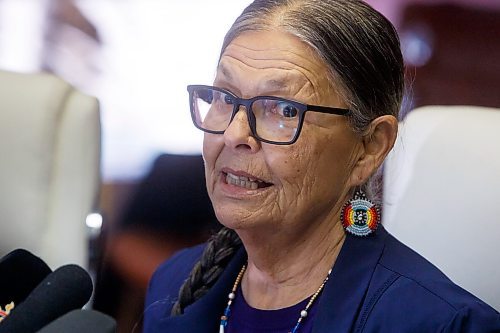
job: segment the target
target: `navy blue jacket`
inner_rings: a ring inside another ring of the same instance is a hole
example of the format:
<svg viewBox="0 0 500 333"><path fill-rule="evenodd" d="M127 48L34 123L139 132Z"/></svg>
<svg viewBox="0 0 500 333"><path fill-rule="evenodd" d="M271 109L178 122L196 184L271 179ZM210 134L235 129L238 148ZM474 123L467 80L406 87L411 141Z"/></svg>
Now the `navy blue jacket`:
<svg viewBox="0 0 500 333"><path fill-rule="evenodd" d="M475 332L479 333L500 332L500 315L492 308L452 282L434 266L390 235L381 226L374 235L363 238L348 235L343 246L319 301L318 312L314 318L313 333L346 332L382 332L386 333L427 332ZM185 309L185 315L170 317L171 308L177 297L178 290L203 251L203 245L182 251L160 266L152 278L146 301L144 332L207 333L217 333L220 317L227 302L227 296L242 266L246 261L246 254L243 248L239 250L217 282L206 295Z"/></svg>

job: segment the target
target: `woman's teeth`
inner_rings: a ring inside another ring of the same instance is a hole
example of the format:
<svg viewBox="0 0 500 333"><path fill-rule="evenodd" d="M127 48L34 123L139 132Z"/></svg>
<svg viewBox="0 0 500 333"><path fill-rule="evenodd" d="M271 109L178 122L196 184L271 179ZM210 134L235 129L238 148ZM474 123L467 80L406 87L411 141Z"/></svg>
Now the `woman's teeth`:
<svg viewBox="0 0 500 333"><path fill-rule="evenodd" d="M261 181L242 176L237 176L227 172L226 177L226 182L229 184L245 188L254 190L258 188L259 188L259 183L264 183Z"/></svg>

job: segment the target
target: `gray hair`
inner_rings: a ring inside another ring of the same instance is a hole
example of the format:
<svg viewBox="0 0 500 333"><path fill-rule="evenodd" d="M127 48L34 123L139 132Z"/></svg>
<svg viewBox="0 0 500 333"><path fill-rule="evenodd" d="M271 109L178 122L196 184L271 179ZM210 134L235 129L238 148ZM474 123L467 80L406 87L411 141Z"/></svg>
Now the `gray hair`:
<svg viewBox="0 0 500 333"><path fill-rule="evenodd" d="M349 118L354 130L363 133L373 119L383 115L398 116L404 92L404 66L398 36L393 26L387 19L364 2L355 0L256 0L242 12L226 35L222 46L221 55L229 44L242 33L249 31L262 31L276 29L290 33L312 47L330 70L329 79L350 110ZM178 300L172 310L172 315L182 314L185 308L203 296L215 282L232 255L241 242L235 232L223 227L209 242L199 262L195 266L190 276L181 287ZM364 185L365 190L370 194L371 185Z"/></svg>
<svg viewBox="0 0 500 333"><path fill-rule="evenodd" d="M342 0L256 0L243 11L226 35L223 44L221 54L234 39L244 32L278 29L292 34L313 48L329 69L329 78L351 110L350 117L353 128L362 132L372 120L382 115L398 116L404 91L404 67L398 35L393 26L386 18L362 1Z"/></svg>
<svg viewBox="0 0 500 333"><path fill-rule="evenodd" d="M404 93L404 65L398 36L394 27L384 16L362 1L350 0L256 0L245 9L235 22L226 35L222 46L221 55L232 41L242 33L250 31L280 30L292 34L314 49L329 69L328 78L331 83L350 110L349 119L353 129L360 133L364 132L373 119L383 115L392 115L398 118ZM361 187L373 201L379 203L381 199L381 186L380 173L376 173L368 182Z"/></svg>

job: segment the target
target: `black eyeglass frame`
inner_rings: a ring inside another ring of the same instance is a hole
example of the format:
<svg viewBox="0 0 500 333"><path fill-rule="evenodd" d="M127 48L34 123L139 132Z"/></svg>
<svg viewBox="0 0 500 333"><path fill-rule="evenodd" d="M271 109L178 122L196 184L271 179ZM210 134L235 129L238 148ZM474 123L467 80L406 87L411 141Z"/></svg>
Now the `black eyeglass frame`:
<svg viewBox="0 0 500 333"><path fill-rule="evenodd" d="M305 114L308 111L346 116L350 110L348 109L315 105L305 104L284 98L273 96L257 96L247 99L237 97L231 92L225 89L217 87L205 85L188 85L187 88L189 95L191 117L194 125L199 129L205 132L215 134L224 134L226 129L218 131L205 129L197 124L194 103L194 92L198 89L210 89L218 91L233 97L233 110L227 126L229 126L242 105L246 107L245 108L250 129L253 137L262 142L279 145L289 145L296 142L301 132ZM262 99L283 101L292 105L297 109L299 118L296 132L291 140L284 142L268 140L260 137L256 132L256 121L254 113L251 109L251 105L256 101Z"/></svg>

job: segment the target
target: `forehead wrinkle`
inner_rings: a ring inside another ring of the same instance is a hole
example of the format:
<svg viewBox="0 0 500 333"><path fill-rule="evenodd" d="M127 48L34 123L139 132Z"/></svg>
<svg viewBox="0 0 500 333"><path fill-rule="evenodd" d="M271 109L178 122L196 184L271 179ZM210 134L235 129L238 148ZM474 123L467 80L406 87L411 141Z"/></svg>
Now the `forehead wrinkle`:
<svg viewBox="0 0 500 333"><path fill-rule="evenodd" d="M299 90L298 90L296 94L299 95L303 93L303 90L307 89L305 88L311 85L310 81L309 80L307 83L301 86ZM312 86L312 90L309 94L308 92L308 96L313 96L317 97L317 91ZM309 102L305 104L312 104ZM305 93L304 94L305 96Z"/></svg>
<svg viewBox="0 0 500 333"><path fill-rule="evenodd" d="M281 75L277 78L270 79L266 81L265 80L264 86L266 89L273 90L282 90L287 87L286 81L287 82L291 80L287 79L288 75ZM233 80L233 76L230 70L225 66L223 62L220 62L218 68L221 72L225 78L229 79L231 81ZM241 64L246 65L245 63L235 58L232 58L236 61L239 61ZM265 68L261 68L264 69L269 68L267 67ZM285 68L281 68L279 69L283 69Z"/></svg>
<svg viewBox="0 0 500 333"><path fill-rule="evenodd" d="M273 79L280 86L278 90L283 90L283 88L290 88L290 85L285 83L285 81L289 82L294 81L295 83L305 82L300 89L300 91L307 86L307 82L312 88L313 92L311 95L317 95L318 89L315 88L320 85L314 83L310 76L316 78L316 81L319 80L314 72L302 66L290 61L279 59L285 63L289 63L295 66L288 67L273 65L275 64L266 66L264 65L256 66L246 62L232 55L224 54L219 64L222 74L227 78L234 82L234 77L229 70L224 64L224 58L229 58L240 64L253 70L266 69L277 69L289 72L293 72L292 79L283 80L285 79ZM244 56L246 59L254 60L256 59ZM268 59L261 59L265 61L275 61ZM284 78L288 77L290 75L283 75ZM268 88L267 83L264 87ZM259 62L262 60L256 60ZM294 73L299 73L298 75Z"/></svg>
<svg viewBox="0 0 500 333"><path fill-rule="evenodd" d="M233 41L226 49L225 54L228 50L230 51L234 48L240 48L250 52L252 56L245 56L248 58L255 60L284 60L295 65L300 66L295 62L290 59L283 59L283 52L290 58L297 57L304 61L308 63L317 70L324 70L322 63L318 59L316 54L305 44L303 44L304 48L303 49L307 51L308 55L304 55L292 49L286 48L287 49L282 48L256 49L246 46L235 41ZM269 51L273 56L273 53L278 53L277 57L269 59ZM265 58L257 56L263 52L265 53ZM302 68L305 65L301 65Z"/></svg>
<svg viewBox="0 0 500 333"><path fill-rule="evenodd" d="M282 90L288 87L287 82L291 80L287 78L290 76L286 74L282 74L277 76L277 78L272 78L265 81L263 85L266 89L273 90ZM218 69L226 79L233 82L234 78L230 70L225 65L222 61L219 64ZM278 69L287 71L291 70L287 68L275 67L273 66L258 68L253 67L238 59L228 56L228 57L233 59L233 60L238 62L242 65L250 68L254 70L265 69Z"/></svg>

